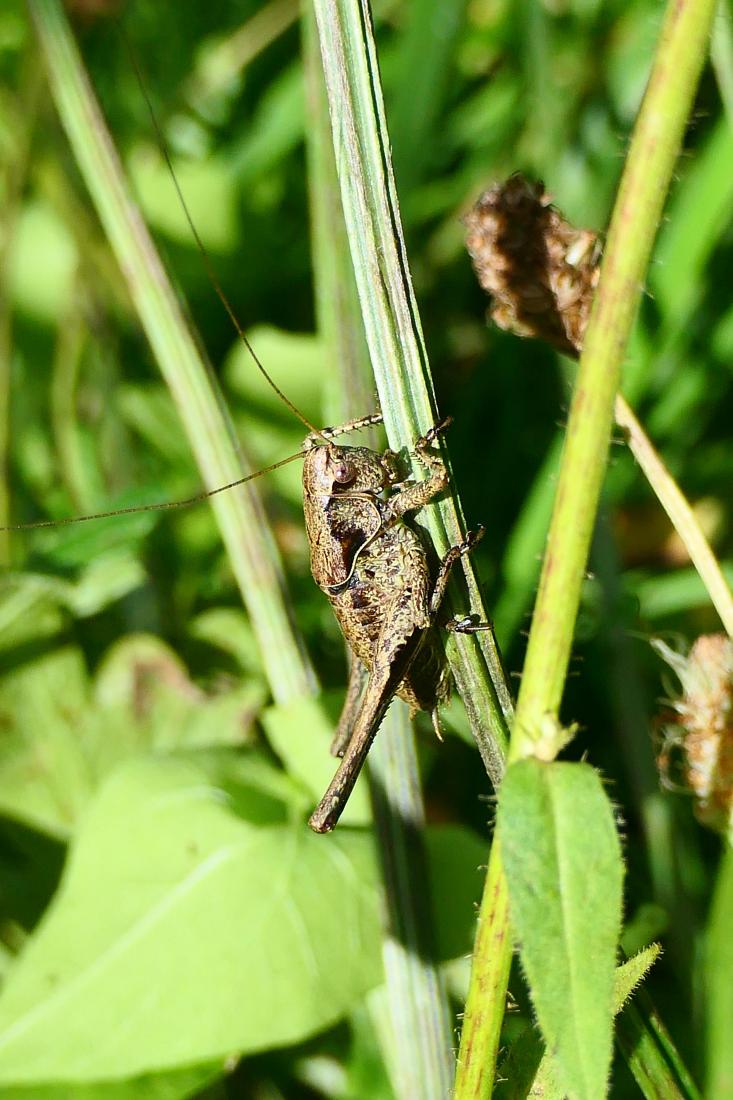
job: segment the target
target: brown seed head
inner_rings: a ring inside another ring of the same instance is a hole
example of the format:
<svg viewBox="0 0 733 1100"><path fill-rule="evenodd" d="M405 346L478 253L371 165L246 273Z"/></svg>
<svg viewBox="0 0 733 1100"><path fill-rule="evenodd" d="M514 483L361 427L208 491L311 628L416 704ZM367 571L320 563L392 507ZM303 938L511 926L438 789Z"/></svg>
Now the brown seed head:
<svg viewBox="0 0 733 1100"><path fill-rule="evenodd" d="M581 348L599 272L600 246L595 232L573 228L552 204L541 183L528 181L519 173L485 191L466 217L467 245L480 285L495 299L489 315L499 327L519 335L544 339L566 354L576 355Z"/></svg>

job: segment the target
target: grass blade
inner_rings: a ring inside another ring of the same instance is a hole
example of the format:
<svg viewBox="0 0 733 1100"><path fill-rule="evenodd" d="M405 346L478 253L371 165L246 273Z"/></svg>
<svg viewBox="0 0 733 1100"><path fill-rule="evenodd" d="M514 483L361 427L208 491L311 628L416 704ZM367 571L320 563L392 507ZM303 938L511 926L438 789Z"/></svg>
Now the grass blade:
<svg viewBox="0 0 733 1100"><path fill-rule="evenodd" d="M425 346L408 266L394 181L369 7L365 0L314 0L343 205L366 336L390 445L395 449L409 446L436 422L437 414ZM487 770L496 785L502 774L508 715L512 712L511 698L492 633L486 632L472 638L454 634L447 647L451 667ZM463 528L456 500L451 496L439 505L425 510L424 522L439 555L461 540ZM475 575L467 558L462 561L472 612L486 620ZM455 614L459 609L457 584L452 583L448 609Z"/></svg>
<svg viewBox="0 0 733 1100"><path fill-rule="evenodd" d="M243 476L241 454L221 395L185 321L151 239L128 191L123 170L91 87L61 4L56 0L28 0L45 57L54 99L80 168L126 280L142 324L178 410L205 484L209 490ZM279 558L259 497L251 485L214 497L211 503L241 592L250 614L276 702L284 702L313 690L314 677L290 615Z"/></svg>

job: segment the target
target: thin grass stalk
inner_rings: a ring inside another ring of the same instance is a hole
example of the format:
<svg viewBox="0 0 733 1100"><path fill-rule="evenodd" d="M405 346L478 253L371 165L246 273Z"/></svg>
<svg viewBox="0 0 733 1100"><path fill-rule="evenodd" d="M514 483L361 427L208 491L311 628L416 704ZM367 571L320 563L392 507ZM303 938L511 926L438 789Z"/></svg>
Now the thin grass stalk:
<svg viewBox="0 0 733 1100"><path fill-rule="evenodd" d="M655 61L633 135L612 218L599 286L583 348L569 419L556 496L510 746L510 760L531 754L546 722L557 721L612 428L614 398L651 251L703 63L715 5L713 0L670 0ZM508 975L511 946L508 923L508 894L498 843L491 850L486 890L492 897L482 903L459 1056L454 1098L464 1100L489 1097L493 1088L501 1021L505 1010L506 987L492 986L488 998L483 987L487 970L499 971L500 961L487 957L487 948L494 944L508 960L502 971ZM482 927L485 920L493 922L489 931Z"/></svg>
<svg viewBox="0 0 733 1100"><path fill-rule="evenodd" d="M406 704L396 699L385 718L382 735L372 751L369 776L379 856L386 896L387 926L383 949L387 995L391 1024L391 1049L388 1053L388 1070L398 1100L444 1100L449 1095L455 1069L452 1019L446 986L435 959L435 946L425 841L425 816L418 769L415 740Z"/></svg>
<svg viewBox="0 0 733 1100"><path fill-rule="evenodd" d="M384 887L387 925L383 945L388 1027L375 1026L395 1094L402 1100L418 1096L427 1100L443 1100L449 1093L454 1071L452 1028L447 991L435 960L425 841L425 818L413 730L404 704L396 700L388 713L382 731L370 753L368 768L378 854ZM308 150L317 318L331 368L327 414L328 423L340 423L367 411L374 402L373 384L342 212L314 15L309 8L303 14L304 54L309 107Z"/></svg>
<svg viewBox="0 0 733 1100"><path fill-rule="evenodd" d="M628 1004L619 1016L617 1024L617 1044L643 1096L648 1100L701 1100L701 1094L651 1007L641 995L640 1000L646 1012L646 1019L635 1003Z"/></svg>
<svg viewBox="0 0 733 1100"><path fill-rule="evenodd" d="M302 15L306 88L310 124L306 132L312 250L317 328L324 345L329 377L335 384L329 384L324 395L326 421L330 424L339 424L376 410L374 387L359 305L334 158L327 101L320 58L314 12L307 6ZM370 446L377 446L378 429L364 429L360 438Z"/></svg>
<svg viewBox="0 0 733 1100"><path fill-rule="evenodd" d="M290 27L297 22L299 15L299 0L270 0L235 30L216 42L214 46L201 52L193 70L185 85L185 96L189 102L195 103L222 93L232 81L240 77L249 65Z"/></svg>
<svg viewBox="0 0 733 1100"><path fill-rule="evenodd" d="M314 0L343 206L366 335L389 443L393 449L408 448L438 420L425 346L409 272L392 169L370 10L367 0ZM503 773L508 716L512 713L511 698L492 631L477 636L453 635L447 645L448 658L487 771L495 785ZM426 508L421 516L439 555L462 540L464 529L455 494L450 494L435 507ZM469 593L469 610L485 621L486 617L471 561L463 558L463 575ZM449 611L466 613L465 597L454 578L448 597Z"/></svg>
<svg viewBox="0 0 733 1100"><path fill-rule="evenodd" d="M711 45L711 62L729 125L733 125L733 22L728 0L720 0L714 21Z"/></svg>
<svg viewBox="0 0 733 1100"><path fill-rule="evenodd" d="M18 95L11 100L13 125L9 140L8 157L2 166L4 203L2 228L0 232L0 527L6 527L10 521L9 460L10 440L10 396L13 350L13 318L12 297L10 292L12 251L29 163L31 141L43 87L43 74L35 51L30 48L26 50ZM11 558L11 537L9 531L0 531L0 566L9 566Z"/></svg>
<svg viewBox="0 0 733 1100"><path fill-rule="evenodd" d="M127 283L134 305L177 408L206 487L212 489L243 476L242 456L220 391L193 338L142 218L130 195L120 163L59 0L27 0L44 54L54 100L83 176ZM311 692L316 682L290 613L279 556L258 495L251 485L214 497L211 503L238 584L252 622L274 698L281 704Z"/></svg>
<svg viewBox="0 0 733 1100"><path fill-rule="evenodd" d="M629 447L682 541L704 585L728 635L733 637L733 595L712 549L702 530L690 504L660 458L639 421L623 396L619 394L615 400L615 422L627 432Z"/></svg>

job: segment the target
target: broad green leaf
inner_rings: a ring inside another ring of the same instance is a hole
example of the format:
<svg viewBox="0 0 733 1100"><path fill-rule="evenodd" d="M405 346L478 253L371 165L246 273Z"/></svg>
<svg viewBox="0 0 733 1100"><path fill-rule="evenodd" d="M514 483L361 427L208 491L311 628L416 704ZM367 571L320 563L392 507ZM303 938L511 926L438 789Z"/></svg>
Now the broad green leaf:
<svg viewBox="0 0 733 1100"><path fill-rule="evenodd" d="M275 174L282 157L302 140L304 120L304 92L302 66L296 62L288 67L274 80L260 102L256 114L246 129L243 139L235 149L231 165L243 187L247 198L252 201L252 187L257 177L267 179Z"/></svg>
<svg viewBox="0 0 733 1100"><path fill-rule="evenodd" d="M557 1083L552 1057L545 1053L540 1034L534 1026L528 1026L515 1040L500 1067L497 1079L496 1100L524 1100L528 1096L551 1100L563 1100L565 1092ZM616 969L614 983L614 1015L618 1014L661 953L659 946L653 943Z"/></svg>
<svg viewBox="0 0 733 1100"><path fill-rule="evenodd" d="M68 1085L12 1086L8 1088L0 1088L0 1100L186 1100L200 1095L201 1089L223 1075L225 1066L218 1064L192 1067L159 1074L152 1074L117 1082L108 1081L89 1084L74 1083L72 1095Z"/></svg>
<svg viewBox="0 0 733 1100"><path fill-rule="evenodd" d="M141 585L144 580L144 572L139 562L131 555L123 551L119 552L98 553L75 581L33 573L15 573L4 576L0 583L0 652L17 650L25 644L59 634L67 622L66 610L81 618L94 614Z"/></svg>
<svg viewBox="0 0 733 1100"><path fill-rule="evenodd" d="M0 677L5 735L0 741L0 812L59 838L67 838L101 779L122 761L142 753L246 744L265 697L264 687L258 682L240 683L218 694L207 695L191 681L183 663L167 645L151 635L130 635L107 652L94 682L90 684L81 652L72 647L58 649L26 663Z"/></svg>
<svg viewBox="0 0 733 1100"><path fill-rule="evenodd" d="M250 620L242 610L234 608L216 607L201 613L189 624L189 632L193 638L219 649L231 656L245 672L262 677L262 662Z"/></svg>
<svg viewBox="0 0 733 1100"><path fill-rule="evenodd" d="M380 934L370 837L343 828L325 842L300 825L255 826L238 816L226 792L211 785L204 770L172 760L144 760L117 770L90 806L53 907L12 971L0 1000L0 1085L112 1080L297 1042L338 1020L381 977Z"/></svg>
<svg viewBox="0 0 733 1100"><path fill-rule="evenodd" d="M594 1100L605 1096L612 1049L613 990L616 950L620 929L623 872L620 847L611 807L598 774L588 765L522 760L509 768L499 796L497 831L509 887L511 919L541 1030L548 1047L554 1052L556 1073L570 1100Z"/></svg>
<svg viewBox="0 0 733 1100"><path fill-rule="evenodd" d="M307 816L309 802L300 785L272 760L270 754L256 749L244 751L223 747L203 751L198 750L176 755L176 760L190 761L205 774L209 783L223 792L232 808L239 816L256 825L280 824Z"/></svg>
<svg viewBox="0 0 733 1100"><path fill-rule="evenodd" d="M708 1025L707 1048L707 1083L706 1096L711 1100L733 1096L733 1044L731 1040L731 1023L733 1016L733 852L729 846L721 863L707 930L706 965L705 969Z"/></svg>
<svg viewBox="0 0 733 1100"><path fill-rule="evenodd" d="M29 201L25 206L20 217L10 258L10 294L18 308L39 320L54 321L67 306L74 282L74 273L78 262L76 244L68 228L49 204ZM43 256L44 263L39 264L38 256Z"/></svg>
<svg viewBox="0 0 733 1100"><path fill-rule="evenodd" d="M260 359L276 379L278 384L301 411L310 416L318 417L321 384L327 380L327 361L322 340L313 334L287 332L264 324L251 329L248 335ZM235 393L281 419L292 434L302 437L303 427L283 405L281 399L266 384L257 370L249 351L238 341L233 344L225 366L226 385Z"/></svg>
<svg viewBox="0 0 733 1100"><path fill-rule="evenodd" d="M143 585L147 579L143 565L138 561L136 557L123 548L98 554L82 572L77 582L69 587L66 597L67 606L76 616L83 618L97 614L106 607Z"/></svg>
<svg viewBox="0 0 733 1100"><path fill-rule="evenodd" d="M108 721L110 712L121 709L127 735L123 741L134 746L168 751L189 747L243 744L252 739L252 726L265 700L265 687L256 681L237 684L217 694L208 695L191 680L183 662L170 647L153 635L136 634L127 636L108 651L95 679L94 695L99 705L99 720Z"/></svg>
<svg viewBox="0 0 733 1100"><path fill-rule="evenodd" d="M11 656L24 645L53 637L63 629L64 616L50 589L54 582L45 577L25 573L16 573L0 576L0 654L4 659L6 652Z"/></svg>
<svg viewBox="0 0 733 1100"><path fill-rule="evenodd" d="M206 248L214 251L225 252L235 247L239 237L236 178L230 164L224 159L209 157L206 162L180 158L175 159L174 170L197 230ZM131 178L148 222L174 240L193 247L190 227L185 212L177 198L169 170L159 149L151 144L141 144L129 159L128 166Z"/></svg>

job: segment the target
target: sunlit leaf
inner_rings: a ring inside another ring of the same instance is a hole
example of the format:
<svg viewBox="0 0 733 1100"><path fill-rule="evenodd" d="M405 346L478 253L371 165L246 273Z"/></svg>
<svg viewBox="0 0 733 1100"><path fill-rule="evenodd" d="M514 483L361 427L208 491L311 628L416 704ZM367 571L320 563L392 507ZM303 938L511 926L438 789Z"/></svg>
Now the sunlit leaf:
<svg viewBox="0 0 733 1100"><path fill-rule="evenodd" d="M16 1084L118 1078L296 1042L337 1020L381 975L379 927L370 839L344 828L326 842L299 824L257 827L237 815L223 792L211 786L204 772L191 765L162 761L131 764L113 776L90 808L74 848L56 901L12 972L0 1000L0 1084Z"/></svg>

